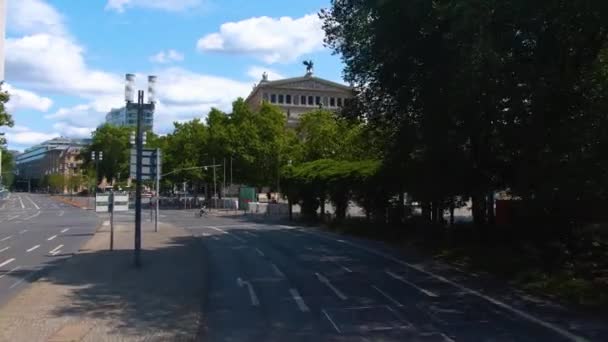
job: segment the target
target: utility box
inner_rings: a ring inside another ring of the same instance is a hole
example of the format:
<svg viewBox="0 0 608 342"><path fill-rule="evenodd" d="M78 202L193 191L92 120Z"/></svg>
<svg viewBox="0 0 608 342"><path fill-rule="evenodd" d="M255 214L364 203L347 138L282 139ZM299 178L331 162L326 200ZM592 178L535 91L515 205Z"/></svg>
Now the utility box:
<svg viewBox="0 0 608 342"><path fill-rule="evenodd" d="M249 203L254 202L256 202L257 198L256 188L252 187L240 187L239 190L239 203L238 207L243 210L248 211L249 209Z"/></svg>

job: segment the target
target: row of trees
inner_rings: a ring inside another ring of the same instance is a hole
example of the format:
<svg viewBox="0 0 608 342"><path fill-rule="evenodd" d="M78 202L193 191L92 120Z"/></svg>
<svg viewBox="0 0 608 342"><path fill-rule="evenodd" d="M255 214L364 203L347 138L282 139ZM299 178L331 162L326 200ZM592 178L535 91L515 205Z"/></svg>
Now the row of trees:
<svg viewBox="0 0 608 342"><path fill-rule="evenodd" d="M3 134L0 132L0 149L2 149L2 157L0 160L2 175L0 175L0 179L2 179L2 184L7 185L11 184L13 180L13 176L12 172L13 164L12 156L5 148L6 140ZM0 127L6 126L11 127L13 126L14 122L10 114L6 111L5 104L9 101L10 97L8 93L2 90L2 83L0 83Z"/></svg>
<svg viewBox="0 0 608 342"><path fill-rule="evenodd" d="M280 189L282 181L287 181L286 167L320 159L355 160L366 158L371 150L366 146L364 125L337 118L333 112L318 110L305 114L297 128L287 128L285 116L280 109L267 103L263 104L255 111L248 107L241 98L234 102L230 114L213 108L205 120L196 119L182 123L175 123L173 132L164 136L158 136L148 131L146 147L162 149L163 172L170 174L163 178L163 186L166 190L173 184L187 182L195 189L201 190L214 181L212 167L204 168L200 166L226 163L231 170L224 173L222 168L217 170L216 177L218 184L231 181L237 184L245 184L258 187L269 187L276 192ZM91 145L82 152L85 174L94 176L98 169L97 179L119 180L128 178L129 168L129 138L133 128L103 125L93 133ZM97 164L91 158L91 151L103 152L103 160Z"/></svg>
<svg viewBox="0 0 608 342"><path fill-rule="evenodd" d="M606 200L608 187L608 101L606 96L608 83L608 2L601 0L560 1L494 0L441 0L437 1L401 0L376 1L332 0L331 8L320 13L326 34L326 44L343 58L345 79L356 87L359 102L345 113L366 121L386 138L382 156L385 178L377 185L394 194L406 191L424 203L425 217L440 219L440 210L462 198L472 197L474 217L477 223L491 222L493 210L487 210L490 197L497 190L509 190L514 196L541 203L539 208L548 213L555 202L567 200Z"/></svg>

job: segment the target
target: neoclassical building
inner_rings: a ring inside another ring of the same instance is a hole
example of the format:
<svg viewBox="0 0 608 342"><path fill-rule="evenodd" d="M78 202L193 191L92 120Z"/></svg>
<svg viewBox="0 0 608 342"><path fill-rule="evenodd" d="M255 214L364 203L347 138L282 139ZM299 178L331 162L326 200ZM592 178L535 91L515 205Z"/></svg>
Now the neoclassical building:
<svg viewBox="0 0 608 342"><path fill-rule="evenodd" d="M337 110L344 105L345 101L353 97L353 90L351 87L313 76L312 67L309 67L305 75L301 77L290 78L272 81L268 80L267 74L264 73L261 80L246 99L246 103L253 109L257 109L263 101L267 101L281 108L288 118L288 125L292 127L296 125L301 114L319 108L324 108L332 110Z"/></svg>

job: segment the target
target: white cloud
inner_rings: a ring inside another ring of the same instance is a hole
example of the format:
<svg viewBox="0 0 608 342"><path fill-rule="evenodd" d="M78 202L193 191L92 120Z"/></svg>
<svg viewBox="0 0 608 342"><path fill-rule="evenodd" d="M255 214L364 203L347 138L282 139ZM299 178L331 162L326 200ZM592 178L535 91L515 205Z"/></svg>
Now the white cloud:
<svg viewBox="0 0 608 342"><path fill-rule="evenodd" d="M51 7L40 0L11 0L10 3L22 13L29 13L33 17L14 26L22 31L21 36L10 36L6 41L7 60L7 80L29 89L20 94L21 104L47 111L51 110L52 100L35 94L43 92L68 95L82 100L78 105L58 108L44 117L50 122L47 133L22 128L6 130L9 143L13 146L25 146L37 143L61 134L68 136L87 136L89 132L103 122L109 109L123 106L124 82L122 76L93 68L86 62L86 50L64 28L61 16ZM160 69L150 73L138 73L137 89L145 89L146 75L151 74L158 75L158 105L155 117L155 127L158 132L169 132L173 121L181 121L204 116L212 106L228 110L232 101L240 96L244 97L250 92L251 86L249 82L244 83L221 77L199 74L192 71L174 67ZM122 7L143 6L161 8L161 1L122 1ZM46 11L28 12L27 4L41 5ZM165 53L165 58L180 59L169 51ZM43 22L39 30L35 29L36 25L27 23ZM175 1L165 1L172 4L177 5ZM47 18L40 17L46 14L50 13Z"/></svg>
<svg viewBox="0 0 608 342"><path fill-rule="evenodd" d="M228 110L231 106L232 101L239 97L246 97L251 90L251 84L215 76L203 75L181 68L174 67L155 72L158 76L158 92L159 101L155 116L155 130L159 132L167 132L172 126L173 121L188 120L197 117L204 117L212 107Z"/></svg>
<svg viewBox="0 0 608 342"><path fill-rule="evenodd" d="M251 90L249 83L240 82L221 77L198 74L182 68L173 67L157 70L152 73L158 76L157 90L158 102L155 114L155 131L164 133L169 132L174 121L189 120L196 117L204 117L213 106L227 111L236 97L246 97ZM101 97L90 102L67 108L61 108L54 113L46 116L47 119L55 120L64 124L62 132L69 132L68 127L74 128L74 132L83 132L87 129L95 127L104 122L106 113L111 109L122 106L123 102L122 96L118 95ZM136 79L140 81L146 81L142 74Z"/></svg>
<svg viewBox="0 0 608 342"><path fill-rule="evenodd" d="M17 145L22 146L31 146L56 137L60 135L57 133L40 132L31 130L30 128L23 126L16 126L11 128L6 128L6 138L11 146Z"/></svg>
<svg viewBox="0 0 608 342"><path fill-rule="evenodd" d="M266 72L269 80L275 80L284 79L285 77L281 74L271 69L265 67L257 66L253 66L248 69L247 74L250 77L255 80L261 80L262 78L263 73Z"/></svg>
<svg viewBox="0 0 608 342"><path fill-rule="evenodd" d="M7 11L7 28L9 32L13 32L25 34L48 33L58 35L66 35L66 30L63 21L63 17L51 6L40 0L9 0Z"/></svg>
<svg viewBox="0 0 608 342"><path fill-rule="evenodd" d="M8 111L11 112L17 111L23 109L31 109L39 111L46 112L49 110L53 103L53 101L49 98L41 96L33 92L13 87L8 84L3 84L3 90L5 90L9 93L10 97L9 101L6 105Z"/></svg>
<svg viewBox="0 0 608 342"><path fill-rule="evenodd" d="M182 11L200 6L202 4L202 0L108 0L106 6L106 10L114 10L121 13L123 12L128 8L134 8L136 7L170 11Z"/></svg>
<svg viewBox="0 0 608 342"><path fill-rule="evenodd" d="M315 13L295 19L289 17L273 18L264 16L251 18L236 22L228 22L221 25L219 32L209 34L199 39L197 43L197 50L203 51L245 54L250 54L258 57L267 63L286 62L292 62L302 55L323 49L323 42L324 34L320 18Z"/></svg>
<svg viewBox="0 0 608 342"><path fill-rule="evenodd" d="M41 33L17 38L7 38L6 43L6 67L7 79L27 85L36 89L84 97L93 97L122 90L123 83L120 77L106 72L89 68L84 60L84 49L69 38L50 34Z"/></svg>
<svg viewBox="0 0 608 342"><path fill-rule="evenodd" d="M184 55L176 50L171 49L166 51L161 51L155 55L151 56L150 59L153 62L163 64L174 62L179 62L184 60Z"/></svg>
<svg viewBox="0 0 608 342"><path fill-rule="evenodd" d="M53 128L62 136L73 138L90 138L92 133L95 129L95 127L83 127L71 125L63 122L58 122L53 125Z"/></svg>

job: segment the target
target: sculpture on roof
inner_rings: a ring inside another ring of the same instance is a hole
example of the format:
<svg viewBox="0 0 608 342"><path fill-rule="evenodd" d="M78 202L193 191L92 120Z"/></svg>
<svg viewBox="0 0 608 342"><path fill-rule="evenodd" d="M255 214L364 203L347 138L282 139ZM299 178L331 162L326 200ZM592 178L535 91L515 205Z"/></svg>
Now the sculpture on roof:
<svg viewBox="0 0 608 342"><path fill-rule="evenodd" d="M309 61L304 60L306 61L303 61L303 65L307 66L306 67L306 75L312 75L314 67L314 64L312 60L307 60Z"/></svg>
<svg viewBox="0 0 608 342"><path fill-rule="evenodd" d="M268 81L268 76L267 72L263 72L262 77L262 81Z"/></svg>

